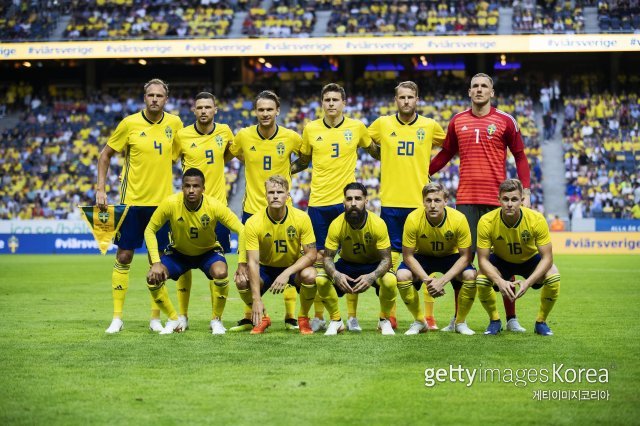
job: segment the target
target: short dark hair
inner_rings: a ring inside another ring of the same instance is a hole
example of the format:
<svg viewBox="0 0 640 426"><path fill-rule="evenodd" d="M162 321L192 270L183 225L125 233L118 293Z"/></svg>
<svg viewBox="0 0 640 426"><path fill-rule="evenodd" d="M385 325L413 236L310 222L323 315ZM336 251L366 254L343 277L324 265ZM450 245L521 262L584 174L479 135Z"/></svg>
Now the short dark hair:
<svg viewBox="0 0 640 426"><path fill-rule="evenodd" d="M344 196L346 196L346 192L349 190L360 190L366 198L368 195L368 193L367 189L362 183L358 182L351 182L345 186L343 192Z"/></svg>
<svg viewBox="0 0 640 426"><path fill-rule="evenodd" d="M334 83L329 83L322 88L321 93L321 99L325 98L324 97L324 94L328 92L336 92L340 93L343 101L346 100L346 93L344 88L338 84Z"/></svg>
<svg viewBox="0 0 640 426"><path fill-rule="evenodd" d="M196 95L195 100L196 101L200 99L209 99L213 100L214 104L214 106L217 102L217 100L216 98L212 93L208 92L201 92Z"/></svg>
<svg viewBox="0 0 640 426"><path fill-rule="evenodd" d="M205 182L205 177L202 171L196 168L188 168L184 173L182 179L183 183L186 177L200 177L202 181L203 186Z"/></svg>
<svg viewBox="0 0 640 426"><path fill-rule="evenodd" d="M501 183L499 187L499 194L501 194L507 192L517 191L522 195L524 191L523 186L520 180L516 179L507 179Z"/></svg>
<svg viewBox="0 0 640 426"><path fill-rule="evenodd" d="M145 83L144 88L144 93L146 94L148 87L152 85L160 85L164 88L165 92L165 94L168 98L169 92L169 87L167 83L162 80L158 78L154 78Z"/></svg>
<svg viewBox="0 0 640 426"><path fill-rule="evenodd" d="M264 99L271 100L275 102L277 108L280 108L280 99L275 93L275 92L268 90L264 90L257 95L254 101L254 109L258 108L257 107L257 103L260 99Z"/></svg>

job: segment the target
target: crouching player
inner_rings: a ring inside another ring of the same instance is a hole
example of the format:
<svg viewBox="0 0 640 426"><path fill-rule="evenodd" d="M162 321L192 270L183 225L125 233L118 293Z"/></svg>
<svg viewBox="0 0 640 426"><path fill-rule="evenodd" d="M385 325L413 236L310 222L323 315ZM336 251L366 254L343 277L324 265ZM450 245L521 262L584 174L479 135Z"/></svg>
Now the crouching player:
<svg viewBox="0 0 640 426"><path fill-rule="evenodd" d="M395 276L389 272L391 265L391 246L386 224L381 218L365 209L368 203L367 190L361 183L352 182L344 187L344 213L334 219L328 229L323 260L325 271L332 281L326 280L319 283L318 291L331 319L325 335L335 335L345 330L338 306L338 297L344 294L360 294L373 285L380 300L380 318L378 326L383 335L395 335L389 318L391 310L395 303L397 282ZM340 247L340 259L334 263L334 257Z"/></svg>
<svg viewBox="0 0 640 426"><path fill-rule="evenodd" d="M253 215L246 221L245 228L246 252L249 280L236 282L241 297L245 304L251 307L253 327L251 334L262 334L272 324L261 298L269 288L275 294L282 293L288 283L294 286L300 291L300 307L298 321L300 334L312 334L308 313L316 294L316 271L313 265L317 255L315 238L309 216L302 211L287 205L289 194L289 185L287 180L279 174L268 178L265 183L267 208Z"/></svg>
<svg viewBox="0 0 640 426"><path fill-rule="evenodd" d="M202 270L209 279L212 298L212 318L210 325L213 334L224 334L226 330L220 320L224 306L219 303L214 304L214 286L228 286L228 273L226 261L216 239L215 229L218 221L239 234L239 245L241 249L244 245L242 224L232 211L213 197L203 195L205 182L204 174L199 169L191 168L185 171L182 180L182 192L171 195L160 204L152 216L144 234L152 265L147 277L148 286L154 299L162 311L168 315L169 319L160 334L168 334L183 331L185 326L178 316L169 298L164 282L169 278L176 280L187 271L198 268ZM158 250L156 231L169 221L171 232L171 243L167 251L160 257Z"/></svg>
<svg viewBox="0 0 640 426"><path fill-rule="evenodd" d="M502 330L502 324L496 308L496 294L492 285L497 287L503 295L512 300L523 296L529 288L541 289L539 310L534 329L535 333L545 336L554 334L545 322L558 297L560 286L560 274L553 262L552 246L547 222L542 214L523 206L523 187L520 181L515 179L507 179L499 186L499 196L500 208L482 216L478 225L478 240L477 247L480 272L476 280L478 291L478 297L491 319L485 334L496 335ZM513 283L507 280L514 275L522 276L525 280L518 280ZM515 292L511 284L519 285L519 290Z"/></svg>
<svg viewBox="0 0 640 426"><path fill-rule="evenodd" d="M428 326L424 319L418 291L424 283L430 295L436 297L444 295L444 285L450 281L454 287L461 288L456 305L456 315L455 332L467 335L475 334L466 324L465 319L474 301L476 291L475 286L476 272L471 263L473 256L471 245L471 236L468 223L465 216L456 210L446 206L449 192L439 183L431 182L422 189L423 207L411 212L405 222L402 241L403 261L400 265L397 272L398 289L403 300L414 318L414 322L405 334L412 335L427 331ZM442 273L442 277L434 278L429 275L436 272Z"/></svg>

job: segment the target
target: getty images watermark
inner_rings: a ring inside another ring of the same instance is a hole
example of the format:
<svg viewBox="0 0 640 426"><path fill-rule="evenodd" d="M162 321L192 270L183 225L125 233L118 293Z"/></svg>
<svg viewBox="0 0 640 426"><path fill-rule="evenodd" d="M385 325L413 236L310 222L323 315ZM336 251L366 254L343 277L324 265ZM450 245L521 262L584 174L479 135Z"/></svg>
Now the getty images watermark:
<svg viewBox="0 0 640 426"><path fill-rule="evenodd" d="M442 383L459 383L467 387L482 383L502 383L511 384L517 387L523 388L534 385L543 384L589 385L609 383L609 368L571 368L562 363L554 363L548 368L491 368L482 366L471 368L450 364L448 368L426 368L424 372L426 387L432 388ZM565 390L533 390L533 400L609 400L609 390L567 389Z"/></svg>

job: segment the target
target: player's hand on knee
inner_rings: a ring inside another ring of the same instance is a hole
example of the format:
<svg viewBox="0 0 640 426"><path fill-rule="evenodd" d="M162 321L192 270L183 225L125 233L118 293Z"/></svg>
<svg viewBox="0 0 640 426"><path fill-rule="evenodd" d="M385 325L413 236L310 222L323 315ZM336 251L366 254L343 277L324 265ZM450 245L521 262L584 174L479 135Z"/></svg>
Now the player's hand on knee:
<svg viewBox="0 0 640 426"><path fill-rule="evenodd" d="M276 278L273 282L270 289L273 294L278 294L283 292L288 282L288 276L284 276L282 274L277 277Z"/></svg>
<svg viewBox="0 0 640 426"><path fill-rule="evenodd" d="M508 298L513 302L516 298L513 285L515 283L501 279L496 283L502 295L506 296Z"/></svg>
<svg viewBox="0 0 640 426"><path fill-rule="evenodd" d="M333 277L333 280L336 285L340 288L343 293L353 293L353 289L349 283L355 281L350 277L345 274L339 273L341 272L336 272Z"/></svg>
<svg viewBox="0 0 640 426"><path fill-rule="evenodd" d="M363 275L358 277L354 280L353 293L361 293L367 290L375 281L375 276L372 272L371 274Z"/></svg>
<svg viewBox="0 0 640 426"><path fill-rule="evenodd" d="M169 277L168 271L166 266L159 262L157 262L152 265L150 270L147 276L147 281L151 284L157 284L166 281Z"/></svg>
<svg viewBox="0 0 640 426"><path fill-rule="evenodd" d="M440 297L444 295L445 295L444 286L447 283L443 281L445 280L439 279L432 279L427 285L427 289L429 293L432 297Z"/></svg>
<svg viewBox="0 0 640 426"><path fill-rule="evenodd" d="M523 280L518 280L514 282L514 285L519 285L519 289L516 295L516 298L519 298L523 296L530 287L530 285L527 280L521 281Z"/></svg>
<svg viewBox="0 0 640 426"><path fill-rule="evenodd" d="M244 284L249 282L248 272L248 268L246 263L238 263L238 267L234 275L234 281L238 284Z"/></svg>

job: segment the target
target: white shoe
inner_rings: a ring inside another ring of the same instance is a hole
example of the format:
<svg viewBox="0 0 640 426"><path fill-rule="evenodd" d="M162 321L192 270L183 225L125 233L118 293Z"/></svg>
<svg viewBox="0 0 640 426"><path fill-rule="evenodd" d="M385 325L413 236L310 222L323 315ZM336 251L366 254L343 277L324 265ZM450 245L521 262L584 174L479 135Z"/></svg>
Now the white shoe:
<svg viewBox="0 0 640 426"><path fill-rule="evenodd" d="M518 321L517 318L513 318L509 320L508 319L506 327L507 331L522 333L526 332L526 329L521 326Z"/></svg>
<svg viewBox="0 0 640 426"><path fill-rule="evenodd" d="M378 324L378 328L381 332L382 335L395 335L395 331L394 331L390 321L387 319L381 319Z"/></svg>
<svg viewBox="0 0 640 426"><path fill-rule="evenodd" d="M456 333L457 333L465 335L473 335L476 333L468 327L465 321L464 323L455 324L455 329Z"/></svg>
<svg viewBox="0 0 640 426"><path fill-rule="evenodd" d="M215 320L211 320L210 324L210 328L211 330L213 335L222 335L226 333L226 329L223 325L221 321L222 320L213 319Z"/></svg>
<svg viewBox="0 0 640 426"><path fill-rule="evenodd" d="M336 335L340 333L344 332L345 329L344 324L342 320L338 320L336 321L330 321L330 322L326 330L325 335Z"/></svg>
<svg viewBox="0 0 640 426"><path fill-rule="evenodd" d="M321 330L326 330L327 328L326 321L323 319L319 319L321 318L314 317L310 322L311 328L314 333Z"/></svg>
<svg viewBox="0 0 640 426"><path fill-rule="evenodd" d="M347 330L353 332L362 332L362 328L360 326L357 318L355 317L349 317L347 323Z"/></svg>
<svg viewBox="0 0 640 426"><path fill-rule="evenodd" d="M455 317L453 317L448 325L440 330L442 332L455 332Z"/></svg>
<svg viewBox="0 0 640 426"><path fill-rule="evenodd" d="M114 318L111 323L109 327L105 330L105 333L110 334L114 334L120 332L123 328L123 321L119 318Z"/></svg>
<svg viewBox="0 0 640 426"><path fill-rule="evenodd" d="M149 330L153 332L161 332L163 329L163 327L160 319L154 318L155 319L151 319L149 323Z"/></svg>
<svg viewBox="0 0 640 426"><path fill-rule="evenodd" d="M411 325L409 329L405 332L405 335L417 335L421 333L426 333L428 329L427 325L425 323L418 321L414 321Z"/></svg>
<svg viewBox="0 0 640 426"><path fill-rule="evenodd" d="M179 315L178 318L178 322L179 320L182 328L182 331L185 331L189 329L188 317L184 315Z"/></svg>
<svg viewBox="0 0 640 426"><path fill-rule="evenodd" d="M179 319L175 320L167 320L165 327L160 332L161 335L171 334L175 332L179 333L179 332L183 331L181 327L181 324Z"/></svg>

